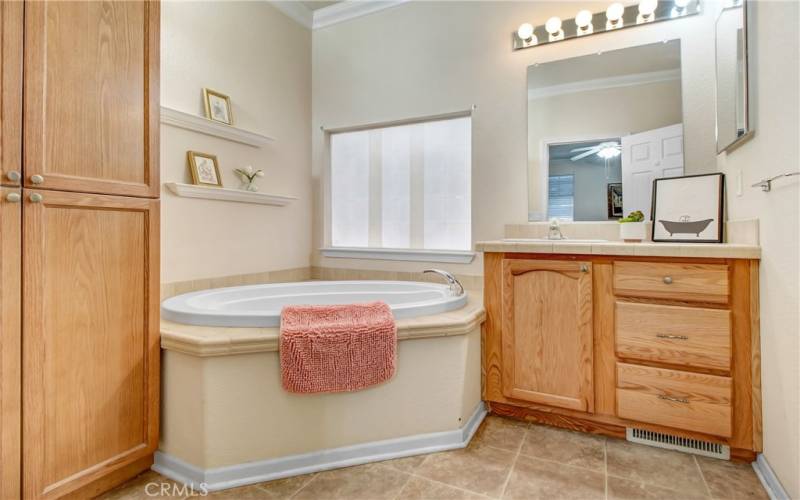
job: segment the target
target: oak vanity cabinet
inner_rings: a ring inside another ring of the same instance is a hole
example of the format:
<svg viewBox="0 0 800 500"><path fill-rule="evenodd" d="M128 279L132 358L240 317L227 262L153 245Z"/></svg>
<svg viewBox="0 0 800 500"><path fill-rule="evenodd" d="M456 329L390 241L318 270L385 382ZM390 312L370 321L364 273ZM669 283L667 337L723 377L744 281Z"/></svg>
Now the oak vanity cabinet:
<svg viewBox="0 0 800 500"><path fill-rule="evenodd" d="M745 259L704 259L586 255L491 253L485 253L485 299L487 318L483 333L483 396L493 412L547 424L624 438L628 428L639 429L727 445L735 458L752 460L761 447L760 375L758 312L758 261Z"/></svg>
<svg viewBox="0 0 800 500"><path fill-rule="evenodd" d="M593 407L592 364L592 296L591 263L559 261L521 260L505 260L503 264L502 344L503 364L503 394L511 398L581 411L591 411Z"/></svg>
<svg viewBox="0 0 800 500"><path fill-rule="evenodd" d="M158 72L159 4L151 1L90 2L2 2L2 101L0 150L3 184L0 206L0 312L0 459L0 498L87 498L100 493L150 467L158 439L159 385L159 267Z"/></svg>

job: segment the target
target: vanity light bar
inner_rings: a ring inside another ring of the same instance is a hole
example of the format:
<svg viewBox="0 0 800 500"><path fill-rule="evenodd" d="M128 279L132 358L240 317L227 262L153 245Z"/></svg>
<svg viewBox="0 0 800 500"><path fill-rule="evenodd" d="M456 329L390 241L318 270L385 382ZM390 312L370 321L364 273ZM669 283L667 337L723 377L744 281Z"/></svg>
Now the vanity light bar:
<svg viewBox="0 0 800 500"><path fill-rule="evenodd" d="M640 0L638 4L626 6L618 2L611 3L606 11L594 14L587 10L578 11L575 18L563 20L558 17L550 17L544 25L534 27L528 23L524 23L512 34L512 50L518 50L562 41L574 38L642 25L654 22L666 21L699 14L701 10L700 0Z"/></svg>

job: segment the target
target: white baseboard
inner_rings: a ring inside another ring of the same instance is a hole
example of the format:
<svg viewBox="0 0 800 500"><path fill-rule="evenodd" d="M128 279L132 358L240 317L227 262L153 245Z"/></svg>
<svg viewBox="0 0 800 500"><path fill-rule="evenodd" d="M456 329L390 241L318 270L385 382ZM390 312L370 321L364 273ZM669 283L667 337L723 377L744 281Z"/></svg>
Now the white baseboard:
<svg viewBox="0 0 800 500"><path fill-rule="evenodd" d="M464 426L458 429L434 433L410 436L331 449L255 462L251 462L211 469L202 469L163 452L156 452L153 470L169 478L195 488L214 491L304 474L367 463L461 448L466 447L486 415L485 405L481 401Z"/></svg>
<svg viewBox="0 0 800 500"><path fill-rule="evenodd" d="M767 492L771 500L790 500L790 497L783 487L772 469L763 454L759 453L756 460L752 464L753 469Z"/></svg>

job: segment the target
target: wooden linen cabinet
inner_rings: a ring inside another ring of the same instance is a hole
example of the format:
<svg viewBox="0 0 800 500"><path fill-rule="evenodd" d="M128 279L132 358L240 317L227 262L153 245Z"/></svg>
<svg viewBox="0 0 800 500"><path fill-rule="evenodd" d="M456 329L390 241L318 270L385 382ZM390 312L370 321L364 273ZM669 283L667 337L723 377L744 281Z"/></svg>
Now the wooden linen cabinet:
<svg viewBox="0 0 800 500"><path fill-rule="evenodd" d="M0 171L3 187L0 202L0 375L0 498L29 498L90 497L106 490L149 467L158 441L159 383L159 208L158 133L159 3L150 1L102 2L3 2L0 7L2 96L0 103Z"/></svg>

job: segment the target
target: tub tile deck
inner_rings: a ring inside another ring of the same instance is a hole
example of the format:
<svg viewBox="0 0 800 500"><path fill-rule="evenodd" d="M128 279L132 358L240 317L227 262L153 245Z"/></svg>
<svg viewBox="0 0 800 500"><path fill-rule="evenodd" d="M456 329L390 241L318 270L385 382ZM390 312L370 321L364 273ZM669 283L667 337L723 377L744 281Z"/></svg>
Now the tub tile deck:
<svg viewBox="0 0 800 500"><path fill-rule="evenodd" d="M387 461L263 483L209 494L204 498L223 499L338 499L369 500L385 498L442 500L449 499L592 499L646 499L735 498L768 499L751 466L747 464L727 462L634 444L623 441L519 422L495 416L488 416L466 449ZM106 500L134 500L154 498L188 498L175 482L149 471L99 498ZM158 490L163 483L165 494L153 496L146 493Z"/></svg>
<svg viewBox="0 0 800 500"><path fill-rule="evenodd" d="M280 333L279 328L240 328L187 325L161 320L161 348L195 356L206 357L262 352L274 352L278 350ZM397 320L398 340L463 335L472 331L485 320L482 293L468 290L468 302L462 309L438 314Z"/></svg>

